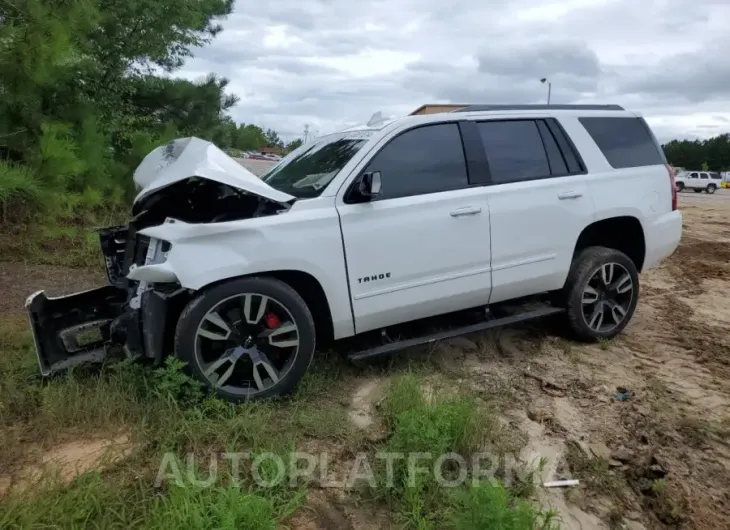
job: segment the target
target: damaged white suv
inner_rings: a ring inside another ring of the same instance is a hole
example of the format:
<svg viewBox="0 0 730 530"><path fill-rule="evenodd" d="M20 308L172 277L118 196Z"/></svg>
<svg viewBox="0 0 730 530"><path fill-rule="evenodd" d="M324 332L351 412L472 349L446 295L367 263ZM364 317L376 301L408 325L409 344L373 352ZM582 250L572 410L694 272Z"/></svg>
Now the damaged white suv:
<svg viewBox="0 0 730 530"><path fill-rule="evenodd" d="M656 265L676 249L682 232L673 174L644 119L617 106L476 106L449 113L382 119L310 142L290 154L260 179L208 142L193 138L177 140L150 153L133 175L140 188L129 225L100 229L101 248L106 261L109 286L56 299L37 292L26 301L41 369L44 375L81 362L100 361L115 350L158 363L169 353L185 361L193 375L224 399L238 400L276 395L292 390L309 366L317 347L337 340L357 360L419 344L560 312L578 338L589 340L612 337L625 327L635 311L639 292L639 272ZM357 336L346 348L340 340Z"/></svg>

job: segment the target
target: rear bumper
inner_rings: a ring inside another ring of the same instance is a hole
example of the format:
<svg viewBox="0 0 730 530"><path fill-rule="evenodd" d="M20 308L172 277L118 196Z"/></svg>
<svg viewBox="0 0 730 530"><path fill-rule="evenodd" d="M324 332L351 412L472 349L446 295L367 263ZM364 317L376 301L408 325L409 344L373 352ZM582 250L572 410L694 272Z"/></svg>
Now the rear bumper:
<svg viewBox="0 0 730 530"><path fill-rule="evenodd" d="M682 216L679 210L675 210L652 219L644 225L646 246L646 255L644 263L643 270L646 270L656 266L663 260L674 252L678 246L681 238L682 228Z"/></svg>

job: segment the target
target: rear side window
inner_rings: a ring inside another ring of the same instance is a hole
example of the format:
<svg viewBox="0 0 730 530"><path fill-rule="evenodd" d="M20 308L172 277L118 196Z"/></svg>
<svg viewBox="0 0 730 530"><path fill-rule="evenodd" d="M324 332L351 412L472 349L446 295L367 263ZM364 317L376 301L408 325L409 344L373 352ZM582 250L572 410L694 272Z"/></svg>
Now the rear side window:
<svg viewBox="0 0 730 530"><path fill-rule="evenodd" d="M497 120L478 122L477 127L487 158L492 183L497 184L572 175L584 172L584 167L562 129L553 119L541 120L519 119L501 121Z"/></svg>
<svg viewBox="0 0 730 530"><path fill-rule="evenodd" d="M550 168L545 148L537 126L536 122L531 120L521 121L491 121L478 123L478 127L487 156L492 180L495 184L546 177L550 175Z"/></svg>
<svg viewBox="0 0 730 530"><path fill-rule="evenodd" d="M548 161L552 175L563 175L569 173L565 160L553 135L544 121L538 120L537 125L542 138L545 150L548 156Z"/></svg>
<svg viewBox="0 0 730 530"><path fill-rule="evenodd" d="M705 173L701 173L700 175L700 179L708 179L708 175Z"/></svg>
<svg viewBox="0 0 730 530"><path fill-rule="evenodd" d="M640 118L610 117L587 117L578 119L598 146L611 166L617 169L655 165L663 165L665 162L661 152L645 122Z"/></svg>
<svg viewBox="0 0 730 530"><path fill-rule="evenodd" d="M715 172L711 173L710 174L710 178L716 180L721 180L722 178L720 174Z"/></svg>
<svg viewBox="0 0 730 530"><path fill-rule="evenodd" d="M433 193L469 187L465 157L459 127L454 123L446 123L415 128L402 133L385 146L370 162L365 171L380 171L382 187L378 200Z"/></svg>

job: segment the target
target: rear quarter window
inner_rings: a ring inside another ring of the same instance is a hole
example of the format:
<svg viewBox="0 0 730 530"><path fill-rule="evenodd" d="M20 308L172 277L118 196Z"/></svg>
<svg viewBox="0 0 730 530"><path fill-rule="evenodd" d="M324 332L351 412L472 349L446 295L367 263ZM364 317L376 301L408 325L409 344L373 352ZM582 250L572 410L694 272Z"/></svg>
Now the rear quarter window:
<svg viewBox="0 0 730 530"><path fill-rule="evenodd" d="M612 167L618 169L665 164L665 159L653 135L642 118L618 117L586 117L579 120L600 149Z"/></svg>

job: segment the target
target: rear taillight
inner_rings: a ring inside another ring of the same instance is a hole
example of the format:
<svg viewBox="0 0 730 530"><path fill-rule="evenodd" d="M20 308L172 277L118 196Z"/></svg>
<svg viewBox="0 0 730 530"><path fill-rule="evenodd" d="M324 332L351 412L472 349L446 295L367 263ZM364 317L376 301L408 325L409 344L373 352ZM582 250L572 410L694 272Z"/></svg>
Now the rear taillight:
<svg viewBox="0 0 730 530"><path fill-rule="evenodd" d="M675 178L673 169L668 163L666 166L668 173L670 181L671 191L671 197L672 211L677 210L678 203L677 190L675 182Z"/></svg>

